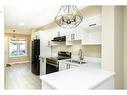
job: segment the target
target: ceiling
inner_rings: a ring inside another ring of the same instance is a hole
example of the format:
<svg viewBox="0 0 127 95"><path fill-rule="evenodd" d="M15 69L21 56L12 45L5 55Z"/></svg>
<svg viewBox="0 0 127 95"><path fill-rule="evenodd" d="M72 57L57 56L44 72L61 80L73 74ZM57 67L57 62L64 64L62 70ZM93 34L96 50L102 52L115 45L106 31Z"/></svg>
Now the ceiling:
<svg viewBox="0 0 127 95"><path fill-rule="evenodd" d="M59 0L56 3L52 2L54 0L47 0L47 2L42 2L42 0L38 0L39 2L35 1L37 0L32 0L29 2L26 1L25 3L23 2L17 2L19 0L12 0L16 2L15 3L10 2L9 4L9 1L11 0L4 0L6 1L5 4L6 2L4 9L5 7L5 32L13 33L11 32L13 31L11 30L16 29L17 34L18 33L25 34L30 34L32 29L34 29L47 24L53 21L59 9L62 4L63 3L59 4L57 3L61 0ZM17 3L22 3L20 4Z"/></svg>
<svg viewBox="0 0 127 95"><path fill-rule="evenodd" d="M40 26L46 25L47 24L53 21L55 16L57 12L59 7L55 6L51 6L46 8L47 7L39 6L5 6L5 26L6 30L10 30L6 32L11 32L11 30L16 29L17 32L21 31L23 32L27 32L29 34L31 30L31 29L38 28Z"/></svg>

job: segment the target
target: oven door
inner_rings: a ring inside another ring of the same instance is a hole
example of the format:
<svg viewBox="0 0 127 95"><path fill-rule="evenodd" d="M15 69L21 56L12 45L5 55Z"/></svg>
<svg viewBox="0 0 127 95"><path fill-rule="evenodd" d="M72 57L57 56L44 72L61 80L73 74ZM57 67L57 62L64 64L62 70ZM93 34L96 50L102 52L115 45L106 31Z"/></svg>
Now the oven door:
<svg viewBox="0 0 127 95"><path fill-rule="evenodd" d="M47 74L59 71L59 65L58 64L50 63L46 63L46 74Z"/></svg>

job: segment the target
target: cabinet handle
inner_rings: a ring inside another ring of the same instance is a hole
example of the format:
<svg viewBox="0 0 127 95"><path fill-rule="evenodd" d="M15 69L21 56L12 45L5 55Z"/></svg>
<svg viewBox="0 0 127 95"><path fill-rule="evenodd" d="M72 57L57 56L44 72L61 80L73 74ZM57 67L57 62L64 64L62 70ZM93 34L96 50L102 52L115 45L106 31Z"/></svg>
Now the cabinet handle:
<svg viewBox="0 0 127 95"><path fill-rule="evenodd" d="M90 24L89 27L95 26L97 24Z"/></svg>
<svg viewBox="0 0 127 95"><path fill-rule="evenodd" d="M68 69L68 63L66 66L66 69Z"/></svg>
<svg viewBox="0 0 127 95"><path fill-rule="evenodd" d="M73 39L72 35L73 36L71 33L71 40Z"/></svg>
<svg viewBox="0 0 127 95"><path fill-rule="evenodd" d="M67 64L66 67L66 69L70 69L70 64Z"/></svg>
<svg viewBox="0 0 127 95"><path fill-rule="evenodd" d="M71 40L74 40L75 38L75 34L73 34L75 33L71 34Z"/></svg>
<svg viewBox="0 0 127 95"><path fill-rule="evenodd" d="M68 69L68 63L66 66L66 69Z"/></svg>
<svg viewBox="0 0 127 95"><path fill-rule="evenodd" d="M69 66L69 70L70 68L70 64L68 64Z"/></svg>
<svg viewBox="0 0 127 95"><path fill-rule="evenodd" d="M73 34L73 39L75 39L75 34Z"/></svg>

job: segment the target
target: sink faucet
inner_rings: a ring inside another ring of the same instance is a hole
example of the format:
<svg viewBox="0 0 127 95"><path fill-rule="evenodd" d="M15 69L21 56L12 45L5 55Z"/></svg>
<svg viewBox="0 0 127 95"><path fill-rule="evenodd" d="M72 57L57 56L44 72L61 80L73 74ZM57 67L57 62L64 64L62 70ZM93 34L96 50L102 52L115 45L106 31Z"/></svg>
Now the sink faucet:
<svg viewBox="0 0 127 95"><path fill-rule="evenodd" d="M84 55L82 49L79 49L78 56L79 54L80 64L82 59L83 61Z"/></svg>

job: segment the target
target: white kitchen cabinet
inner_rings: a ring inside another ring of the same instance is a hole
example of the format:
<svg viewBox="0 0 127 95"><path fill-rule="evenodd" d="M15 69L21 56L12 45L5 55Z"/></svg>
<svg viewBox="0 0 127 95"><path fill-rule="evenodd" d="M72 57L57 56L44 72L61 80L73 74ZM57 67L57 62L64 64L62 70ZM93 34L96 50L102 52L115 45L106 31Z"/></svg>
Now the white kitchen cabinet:
<svg viewBox="0 0 127 95"><path fill-rule="evenodd" d="M75 63L69 62L62 60L64 61L59 61L59 71L66 70L67 69L71 69L79 66L79 65Z"/></svg>
<svg viewBox="0 0 127 95"><path fill-rule="evenodd" d="M100 45L101 43L101 26L97 27L91 29L87 29L83 31L85 32L83 33L84 37L82 40L82 45Z"/></svg>
<svg viewBox="0 0 127 95"><path fill-rule="evenodd" d="M97 16L87 17L89 18L84 18L83 22L78 27L71 29L65 30L68 31L67 34L66 38L67 37L66 45L73 45L73 41L80 40L81 40L81 44L84 45L101 45L101 30L102 32L101 27L102 29L101 24L101 15L95 15Z"/></svg>
<svg viewBox="0 0 127 95"><path fill-rule="evenodd" d="M82 31L81 33L80 29L76 28L72 29L67 30L66 35L67 33L66 38L66 45L73 45L73 42L77 40L82 40Z"/></svg>
<svg viewBox="0 0 127 95"><path fill-rule="evenodd" d="M52 46L56 46L58 44L56 42L50 41L54 39L53 38L57 36L57 31L54 29L50 30L45 32L47 32L45 36L47 37L47 38L46 42L48 47L50 48Z"/></svg>
<svg viewBox="0 0 127 95"><path fill-rule="evenodd" d="M101 45L101 33L102 29L101 20L101 16L99 15L91 17L90 17L86 19L86 22L85 19L81 26L82 34L83 38L82 36L82 40L81 44L84 45Z"/></svg>
<svg viewBox="0 0 127 95"><path fill-rule="evenodd" d="M46 73L46 57L41 57L40 55L40 75L45 75Z"/></svg>
<svg viewBox="0 0 127 95"><path fill-rule="evenodd" d="M50 32L44 31L40 31L40 70L41 72L39 73L44 74L46 73L46 63L45 58L51 56L51 49L47 44L48 40L49 42L50 36Z"/></svg>
<svg viewBox="0 0 127 95"><path fill-rule="evenodd" d="M66 70L67 68L67 64L63 62L59 62L59 71Z"/></svg>
<svg viewBox="0 0 127 95"><path fill-rule="evenodd" d="M101 30L102 32L101 27L102 29L101 22L101 15L95 15L97 16L87 17L89 18L84 18L83 22L78 27L70 29L65 29L58 27L48 31L50 31L50 37L47 41L47 46L55 46L59 45L62 43L60 42L61 43L50 41L55 37L62 36L66 36L66 42L61 44L64 44L68 46L74 45L73 44L73 42L77 40L80 41L81 41L81 45L101 45Z"/></svg>
<svg viewBox="0 0 127 95"><path fill-rule="evenodd" d="M50 40L49 41L48 39L47 44L48 47L57 46L59 44L56 42L54 42Z"/></svg>
<svg viewBox="0 0 127 95"><path fill-rule="evenodd" d="M51 49L52 48L48 47L48 42L50 38L50 32L45 31L41 31L40 34L40 55L43 56L51 56Z"/></svg>
<svg viewBox="0 0 127 95"><path fill-rule="evenodd" d="M68 29L61 28L59 27L57 31L57 36L66 36L67 34Z"/></svg>
<svg viewBox="0 0 127 95"><path fill-rule="evenodd" d="M102 25L102 21L101 23L102 19L101 21L102 16L100 15L94 15L96 16L87 17L83 19L83 21L80 26L81 27L84 29L89 29L97 27Z"/></svg>
<svg viewBox="0 0 127 95"><path fill-rule="evenodd" d="M51 30L50 32L52 36L51 35L52 40L54 37L65 36L66 36L66 33L67 29L63 29L63 28L58 27L56 28Z"/></svg>
<svg viewBox="0 0 127 95"><path fill-rule="evenodd" d="M52 39L57 36L57 31L53 29L52 31L51 29L49 36L50 34L50 39L49 37L47 44L48 42L48 46L56 46L58 44L50 40L54 40Z"/></svg>
<svg viewBox="0 0 127 95"><path fill-rule="evenodd" d="M48 43L48 46L56 46L61 44L65 44L65 42L60 42L50 41L54 39L54 37L65 36L66 36L66 29L59 28L55 28L55 29L50 30L50 34L48 35L51 35L50 38L47 43Z"/></svg>
<svg viewBox="0 0 127 95"><path fill-rule="evenodd" d="M51 35L51 40L55 37L62 36L66 36L66 42L65 43L63 42L55 42L51 41L50 44L51 42L51 46L56 46L61 44L72 45L72 42L70 42L70 34L72 30L70 29L57 28L57 29L52 30L51 34L52 36Z"/></svg>
<svg viewBox="0 0 127 95"><path fill-rule="evenodd" d="M65 34L66 32L66 45L71 46L72 45L72 41L70 41L71 39L70 34L71 36L71 30L69 29L70 30L66 30Z"/></svg>
<svg viewBox="0 0 127 95"><path fill-rule="evenodd" d="M81 40L82 38L82 33L78 27L77 28L71 29L68 34L68 41L70 41Z"/></svg>

